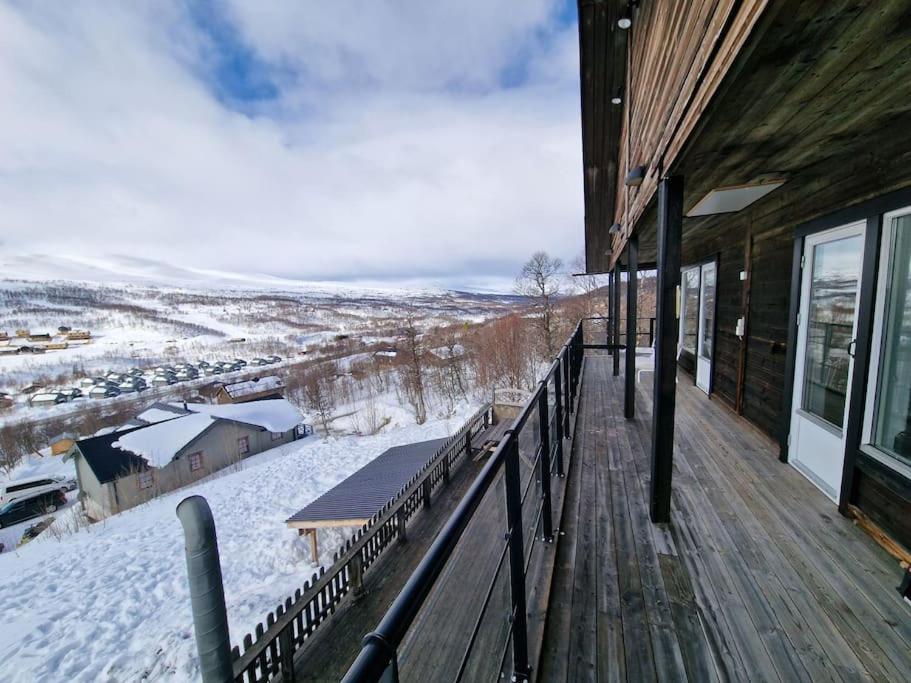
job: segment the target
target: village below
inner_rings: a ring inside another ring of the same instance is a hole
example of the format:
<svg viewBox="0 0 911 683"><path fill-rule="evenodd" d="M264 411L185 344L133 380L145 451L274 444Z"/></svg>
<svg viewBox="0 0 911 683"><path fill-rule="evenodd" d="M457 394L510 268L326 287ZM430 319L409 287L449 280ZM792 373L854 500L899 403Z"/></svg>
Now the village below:
<svg viewBox="0 0 911 683"><path fill-rule="evenodd" d="M315 290L213 292L164 286L4 281L0 290L0 564L0 594L7 623L0 645L16 669L0 669L4 681L40 678L53 670L71 680L194 677L196 666L176 504L190 495L204 495L216 516L232 628L245 633L312 574L332 566L352 529L317 514L328 505L359 505L367 522L467 424L492 426L494 402L520 402L535 386L555 349L579 318L602 316L605 298L596 277L572 278L560 262L540 253L530 260L510 294L477 294L447 291ZM101 635L82 626L107 620L112 628ZM81 633L93 657L75 655ZM141 615L122 592L142 596ZM83 581L95 586L87 603ZM389 488L390 470L403 479ZM124 658L124 649L146 654ZM363 489L346 490L349 480Z"/></svg>

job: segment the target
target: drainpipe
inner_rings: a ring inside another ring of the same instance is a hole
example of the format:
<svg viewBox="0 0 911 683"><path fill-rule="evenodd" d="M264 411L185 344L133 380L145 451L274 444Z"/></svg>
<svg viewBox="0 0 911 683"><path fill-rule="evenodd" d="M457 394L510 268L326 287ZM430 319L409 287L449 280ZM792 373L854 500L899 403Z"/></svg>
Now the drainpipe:
<svg viewBox="0 0 911 683"><path fill-rule="evenodd" d="M203 683L222 683L233 680L231 648L214 519L207 501L202 496L191 496L178 503L176 513L184 529L187 570L196 640Z"/></svg>

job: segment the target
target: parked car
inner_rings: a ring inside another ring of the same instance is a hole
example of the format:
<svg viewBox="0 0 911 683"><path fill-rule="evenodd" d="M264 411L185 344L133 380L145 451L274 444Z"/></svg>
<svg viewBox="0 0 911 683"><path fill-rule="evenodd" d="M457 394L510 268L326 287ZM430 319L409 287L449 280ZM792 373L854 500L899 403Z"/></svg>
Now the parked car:
<svg viewBox="0 0 911 683"><path fill-rule="evenodd" d="M269 364L269 362L266 358L262 358L256 357L258 358L254 358L250 361L250 365L255 366L263 366Z"/></svg>
<svg viewBox="0 0 911 683"><path fill-rule="evenodd" d="M46 514L50 514L63 507L67 503L65 494L60 489L35 495L28 498L20 498L9 502L0 507L0 527L8 527L23 521Z"/></svg>
<svg viewBox="0 0 911 683"><path fill-rule="evenodd" d="M79 398L83 398L84 394L81 388L77 387L65 388L62 392L61 392L71 400Z"/></svg>
<svg viewBox="0 0 911 683"><path fill-rule="evenodd" d="M66 491L74 489L76 485L74 478L70 478L60 475L33 477L12 480L0 485L0 504L5 504L17 499L56 490L61 491Z"/></svg>
<svg viewBox="0 0 911 683"><path fill-rule="evenodd" d="M89 396L92 398L110 398L119 396L121 392L119 388L115 385L100 385L93 388L89 391Z"/></svg>
<svg viewBox="0 0 911 683"><path fill-rule="evenodd" d="M270 363L278 363L282 361L281 357L275 355L271 355L268 359Z"/></svg>
<svg viewBox="0 0 911 683"><path fill-rule="evenodd" d="M248 365L247 361L239 358L235 358L232 362L232 365L236 365L242 368Z"/></svg>

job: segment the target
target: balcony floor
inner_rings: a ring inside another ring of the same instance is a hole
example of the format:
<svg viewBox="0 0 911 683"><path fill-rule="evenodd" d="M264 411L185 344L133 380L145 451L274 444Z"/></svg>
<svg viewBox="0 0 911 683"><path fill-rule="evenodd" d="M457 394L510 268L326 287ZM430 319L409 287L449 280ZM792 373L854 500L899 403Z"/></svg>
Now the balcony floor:
<svg viewBox="0 0 911 683"><path fill-rule="evenodd" d="M622 409L623 379L611 377L609 356L588 355L586 367L560 541L537 680L784 680L911 680L911 606L901 600L895 589L901 577L900 567L865 534L837 512L836 506L794 469L777 461L775 445L732 413L680 377L677 395L677 418L671 525L651 525L648 514L651 373L637 391L637 420L625 421Z"/></svg>

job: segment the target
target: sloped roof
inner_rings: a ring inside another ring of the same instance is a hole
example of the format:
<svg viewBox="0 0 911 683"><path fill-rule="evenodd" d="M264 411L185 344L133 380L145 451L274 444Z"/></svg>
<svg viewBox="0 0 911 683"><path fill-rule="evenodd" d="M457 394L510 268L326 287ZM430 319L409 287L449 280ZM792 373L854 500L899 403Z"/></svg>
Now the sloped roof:
<svg viewBox="0 0 911 683"><path fill-rule="evenodd" d="M132 453L112 447L112 443L123 436L124 432L115 432L76 441L76 446L90 468L100 483L107 483L132 472L142 470L147 467L147 463L141 458Z"/></svg>
<svg viewBox="0 0 911 683"><path fill-rule="evenodd" d="M294 428L303 421L302 413L285 399L279 398L236 404L187 404L187 410L192 412L259 427L272 432L285 432Z"/></svg>
<svg viewBox="0 0 911 683"><path fill-rule="evenodd" d="M276 391L282 389L284 385L281 379L274 375L232 384L225 384L223 388L232 398L236 398L248 395L256 394L268 391Z"/></svg>
<svg viewBox="0 0 911 683"><path fill-rule="evenodd" d="M126 432L119 432L119 438L110 445L117 448L145 458L154 467L163 467L173 460L175 454L213 425L215 421L212 417L202 414L191 414L172 420L168 420Z"/></svg>
<svg viewBox="0 0 911 683"><path fill-rule="evenodd" d="M373 460L289 518L287 522L312 522L338 520L354 520L369 519L385 504L432 458L448 438L442 438L390 448Z"/></svg>

